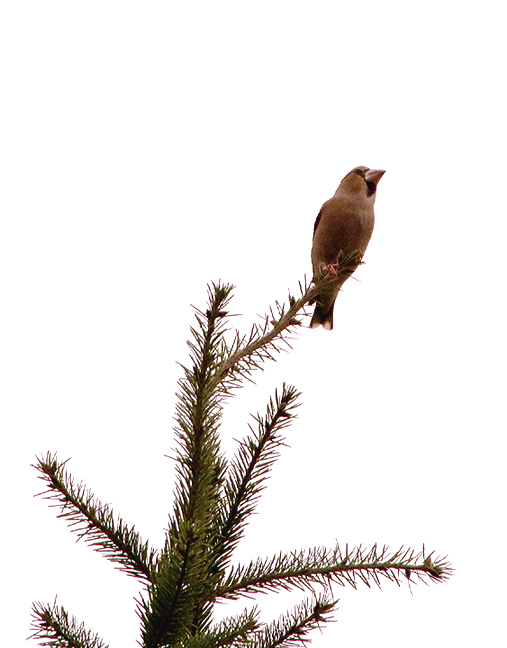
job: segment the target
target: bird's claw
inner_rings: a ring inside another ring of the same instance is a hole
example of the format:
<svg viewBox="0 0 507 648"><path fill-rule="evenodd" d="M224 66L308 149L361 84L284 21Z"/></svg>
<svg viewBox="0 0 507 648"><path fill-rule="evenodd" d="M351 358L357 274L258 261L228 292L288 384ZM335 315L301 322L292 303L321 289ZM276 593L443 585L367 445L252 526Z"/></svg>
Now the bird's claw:
<svg viewBox="0 0 507 648"><path fill-rule="evenodd" d="M326 270L329 275L335 278L338 274L339 263L333 263L331 264L327 264L326 266Z"/></svg>

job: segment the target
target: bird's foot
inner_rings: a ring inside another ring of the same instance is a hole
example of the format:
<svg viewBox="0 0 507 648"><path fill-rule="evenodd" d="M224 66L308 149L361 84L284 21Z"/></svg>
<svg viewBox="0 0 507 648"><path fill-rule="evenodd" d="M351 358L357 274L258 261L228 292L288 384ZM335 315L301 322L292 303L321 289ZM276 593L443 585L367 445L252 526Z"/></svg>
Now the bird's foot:
<svg viewBox="0 0 507 648"><path fill-rule="evenodd" d="M338 273L339 264L337 263L333 263L331 264L327 264L326 266L326 270L329 275L333 277L336 277Z"/></svg>

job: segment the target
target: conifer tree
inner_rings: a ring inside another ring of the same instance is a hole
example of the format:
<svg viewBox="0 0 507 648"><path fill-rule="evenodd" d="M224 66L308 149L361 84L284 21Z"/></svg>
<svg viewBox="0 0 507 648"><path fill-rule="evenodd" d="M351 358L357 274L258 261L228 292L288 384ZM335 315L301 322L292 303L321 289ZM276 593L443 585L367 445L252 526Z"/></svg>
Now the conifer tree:
<svg viewBox="0 0 507 648"><path fill-rule="evenodd" d="M278 303L246 336L238 332L227 342L228 309L234 286L219 283L208 286L208 308L196 311L196 324L191 330L189 367L183 367L176 410L176 480L173 505L164 546L157 551L107 505L102 503L81 483L77 484L55 453L38 458L35 467L45 484L44 497L56 501L62 516L79 536L124 572L138 579L141 589L136 608L141 622L141 647L207 648L234 647L270 648L305 645L311 631L329 621L337 603L331 593L331 584L381 583L382 577L396 582L443 581L453 572L448 562L423 551L402 548L391 552L386 546L314 548L262 558L254 558L247 564L232 564L233 552L242 536L284 439L283 431L294 419L299 396L295 387L284 384L268 403L265 414L254 416L256 425L239 444L232 460L226 461L220 449L219 431L224 403L245 380L253 381L252 374L286 345L307 313L305 308L329 277L325 277L316 285L301 284L298 299L289 294L287 305ZM33 606L32 632L39 645L73 648L105 648L107 644L68 613L65 607L37 602ZM247 597L259 592L276 592L294 588L310 591L310 597L272 623L262 623L255 605L216 624L212 618L215 603ZM343 260L340 272L351 272L357 265L357 258Z"/></svg>

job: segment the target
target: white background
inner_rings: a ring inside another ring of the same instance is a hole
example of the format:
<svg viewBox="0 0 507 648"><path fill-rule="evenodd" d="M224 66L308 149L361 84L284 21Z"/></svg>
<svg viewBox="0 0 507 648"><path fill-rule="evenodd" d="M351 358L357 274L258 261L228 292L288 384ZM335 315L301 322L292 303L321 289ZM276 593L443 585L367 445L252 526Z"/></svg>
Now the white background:
<svg viewBox="0 0 507 648"><path fill-rule="evenodd" d="M505 345L506 126L504 17L501 2L185 2L4 2L1 11L1 208L2 535L4 614L2 645L25 646L32 600L57 601L113 647L133 648L140 637L134 602L138 584L73 536L42 499L32 497L43 487L31 465L35 456L56 450L73 474L157 547L162 545L174 478L172 429L176 382L188 357L185 343L193 317L191 305L204 306L207 282L220 279L236 284L233 324L246 331L255 318L310 273L309 253L314 219L345 173L358 164L387 170L378 188L375 231L363 265L338 298L334 332L302 330L292 352L273 363L227 407L223 427L223 450L231 457L236 439L247 433L248 412L264 411L267 398L285 380L304 392L298 418L236 557L238 561L316 545L348 544L407 546L448 556L457 572L446 584L354 589L336 587L341 606L333 623L313 635L314 646L505 646ZM304 596L298 592L288 600L271 594L257 598L266 622Z"/></svg>

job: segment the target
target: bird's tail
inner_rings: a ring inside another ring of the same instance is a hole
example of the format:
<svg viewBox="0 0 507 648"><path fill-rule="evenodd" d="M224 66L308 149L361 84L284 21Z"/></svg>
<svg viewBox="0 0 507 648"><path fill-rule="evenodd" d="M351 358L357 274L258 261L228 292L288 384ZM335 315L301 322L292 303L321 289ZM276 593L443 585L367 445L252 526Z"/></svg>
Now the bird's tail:
<svg viewBox="0 0 507 648"><path fill-rule="evenodd" d="M334 303L332 304L330 309L326 311L323 310L322 305L317 302L316 304L310 324L310 328L317 328L321 326L326 330L333 330L333 323Z"/></svg>

